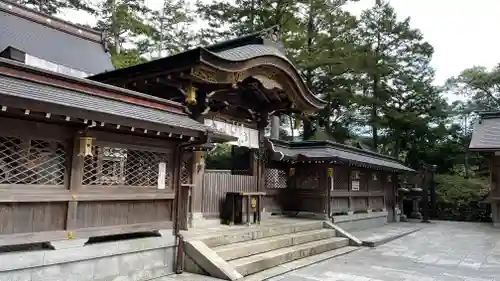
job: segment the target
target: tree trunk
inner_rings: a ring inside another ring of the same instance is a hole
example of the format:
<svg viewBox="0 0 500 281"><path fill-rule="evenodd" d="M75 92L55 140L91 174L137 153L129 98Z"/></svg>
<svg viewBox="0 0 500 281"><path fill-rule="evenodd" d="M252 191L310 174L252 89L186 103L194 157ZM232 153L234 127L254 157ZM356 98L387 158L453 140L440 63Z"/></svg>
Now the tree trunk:
<svg viewBox="0 0 500 281"><path fill-rule="evenodd" d="M117 17L117 7L116 0L111 0L112 18L111 27L112 25L112 34L115 45L115 52L116 54L120 54L121 50L120 42L119 27Z"/></svg>
<svg viewBox="0 0 500 281"><path fill-rule="evenodd" d="M307 36L307 52L309 59L312 55L313 42L314 14L314 9L313 5L314 0L309 0L309 13L308 17ZM305 118L303 123L303 140L307 140L311 138L313 131L312 125L309 119ZM306 83L309 89L313 88L312 87L312 70L309 64L306 71Z"/></svg>
<svg viewBox="0 0 500 281"><path fill-rule="evenodd" d="M255 9L255 0L252 0L251 3L249 19L249 29L250 33L254 32L254 27Z"/></svg>

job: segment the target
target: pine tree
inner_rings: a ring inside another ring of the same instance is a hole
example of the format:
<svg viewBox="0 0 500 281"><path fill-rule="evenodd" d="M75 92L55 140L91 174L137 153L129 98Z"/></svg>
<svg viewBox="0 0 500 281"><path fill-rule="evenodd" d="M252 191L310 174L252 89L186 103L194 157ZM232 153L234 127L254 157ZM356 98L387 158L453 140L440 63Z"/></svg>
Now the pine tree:
<svg viewBox="0 0 500 281"><path fill-rule="evenodd" d="M433 51L432 46L425 42L420 31L411 28L409 19L398 21L394 9L386 2L381 0L371 9L364 11L361 16L358 29L360 48L364 51L365 55L359 68L359 93L358 100L363 116L360 121L365 123L368 118L372 134L372 146L374 150L379 150L380 129L383 129L383 113L389 111L391 105L387 103L393 97L404 93L403 88L409 87L412 82L419 79L417 75L423 71L428 71L430 59Z"/></svg>
<svg viewBox="0 0 500 281"><path fill-rule="evenodd" d="M208 4L198 1L197 6L197 12L203 20L208 23L208 27L202 29L200 33L204 36L204 42L209 43L244 35L277 25L279 25L286 45L286 38L290 33L297 29L299 23L297 16L299 12L298 0L238 0L234 2L225 0L227 1L214 1Z"/></svg>
<svg viewBox="0 0 500 281"><path fill-rule="evenodd" d="M155 28L155 32L152 37L148 38L152 46L156 48L157 53L161 56L166 56L175 54L189 49L194 46L194 34L192 30L192 25L194 21L193 11L190 10L185 0L164 0L162 9L153 13L152 21Z"/></svg>
<svg viewBox="0 0 500 281"><path fill-rule="evenodd" d="M146 21L147 17L151 11L144 3L144 0L104 0L100 5L97 15L99 19L97 26L100 30L105 30L108 35L108 39L113 47L114 53L120 54L124 44L129 43L133 43L133 37L141 35L151 35L154 31L153 27L148 23Z"/></svg>
<svg viewBox="0 0 500 281"><path fill-rule="evenodd" d="M140 57L143 54L140 49L135 48L135 44L138 36L151 36L155 31L153 26L147 22L147 18L151 15L151 10L145 5L144 0L105 0L99 4L99 9L96 14L98 18L97 28L104 31L107 36L107 40L110 46L112 46L111 51L114 63L116 68L124 67L142 62L144 59ZM127 44L132 47L130 49L124 48Z"/></svg>
<svg viewBox="0 0 500 281"><path fill-rule="evenodd" d="M46 14L50 15L54 15L61 12L64 9L83 10L89 12L93 12L94 10L92 7L90 0L18 0L17 3L24 5L27 7Z"/></svg>

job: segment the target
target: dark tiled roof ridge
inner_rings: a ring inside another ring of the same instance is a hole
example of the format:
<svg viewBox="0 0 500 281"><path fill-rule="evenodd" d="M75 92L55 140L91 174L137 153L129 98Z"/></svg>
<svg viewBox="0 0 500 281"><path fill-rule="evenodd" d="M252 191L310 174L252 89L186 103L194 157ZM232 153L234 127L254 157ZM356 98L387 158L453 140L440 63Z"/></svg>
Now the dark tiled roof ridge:
<svg viewBox="0 0 500 281"><path fill-rule="evenodd" d="M495 110L497 111L480 111L476 113L483 119L494 118L500 118L500 110Z"/></svg>
<svg viewBox="0 0 500 281"><path fill-rule="evenodd" d="M233 45L240 45L240 41L242 43L252 41L252 39L259 39L261 38L266 34L271 31L275 31L279 30L279 25L275 25L261 30L256 31L252 33L240 36L232 39L226 40L219 42L206 46L203 47L203 48L212 52L217 52L222 51L229 48L234 48L235 46ZM241 45L245 45L247 44L243 44Z"/></svg>
<svg viewBox="0 0 500 281"><path fill-rule="evenodd" d="M90 28L69 22L54 16L48 15L28 8L11 0L0 0L0 10L25 19L35 23L43 25L84 39L102 43L103 41L103 34L101 31Z"/></svg>
<svg viewBox="0 0 500 281"><path fill-rule="evenodd" d="M78 78L58 73L43 70L14 61L8 59L0 58L0 66L5 65L8 67L46 76L53 78L65 80L69 82L77 83L99 88L105 90L122 94L126 96L133 97L142 98L146 100L174 107L181 108L181 104L173 101L152 96L142 93L95 81L87 79ZM123 100L121 102L134 104L159 110L163 110L173 114L177 114L185 117L188 114L161 109L155 107ZM42 84L48 85L51 83L46 83L34 80L28 78L18 77L19 79L23 79ZM111 97L106 97L95 93L94 95L110 99L115 99ZM90 94L77 89L70 89L72 90L91 95ZM60 88L66 88L63 86L56 86ZM0 73L0 75L6 75L8 74Z"/></svg>
<svg viewBox="0 0 500 281"><path fill-rule="evenodd" d="M322 148L327 148L342 149L351 152L363 155L368 155L373 157L377 157L399 163L403 163L399 159L386 155L379 153L358 148L351 146L338 143L332 141L326 140L317 141L317 140L302 141L296 142L298 141L287 141L272 139L270 139L274 145L280 146L292 149L295 148L305 148L309 147Z"/></svg>

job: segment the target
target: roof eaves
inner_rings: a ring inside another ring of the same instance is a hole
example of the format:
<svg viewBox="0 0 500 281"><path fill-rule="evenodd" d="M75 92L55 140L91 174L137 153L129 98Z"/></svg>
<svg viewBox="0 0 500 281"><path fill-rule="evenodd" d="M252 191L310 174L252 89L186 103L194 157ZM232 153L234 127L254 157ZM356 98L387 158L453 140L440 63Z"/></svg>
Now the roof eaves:
<svg viewBox="0 0 500 281"><path fill-rule="evenodd" d="M78 78L63 74L44 70L26 65L9 59L0 58L0 67L4 66L22 71L45 76L70 82L80 84L91 87L96 87L107 91L116 92L116 93L131 97L140 98L179 109L183 107L180 103L152 96L138 92L99 82L87 79Z"/></svg>
<svg viewBox="0 0 500 281"><path fill-rule="evenodd" d="M400 161L393 157L379 153L342 144L341 144L327 140L323 140L321 141L310 141L292 142L280 141L291 148L298 147L296 148L305 147L324 147L329 148L342 149L351 152L355 152L359 154L366 155L373 157L379 157L387 160L396 161Z"/></svg>
<svg viewBox="0 0 500 281"><path fill-rule="evenodd" d="M88 40L94 41L99 43L103 43L103 36L102 32L89 28L71 23L63 20L59 18L52 16L27 8L22 5L12 1L8 0L0 0L0 10L5 12L28 20L48 27L53 28L72 35Z"/></svg>
<svg viewBox="0 0 500 281"><path fill-rule="evenodd" d="M170 56L160 58L136 65L104 72L87 77L87 79L108 83L113 83L115 79L122 81L134 76L164 72L170 70L175 71L172 65L171 61L176 59L181 62L175 64L175 68L181 66L182 69L191 67L200 61L202 48L198 47L193 49Z"/></svg>

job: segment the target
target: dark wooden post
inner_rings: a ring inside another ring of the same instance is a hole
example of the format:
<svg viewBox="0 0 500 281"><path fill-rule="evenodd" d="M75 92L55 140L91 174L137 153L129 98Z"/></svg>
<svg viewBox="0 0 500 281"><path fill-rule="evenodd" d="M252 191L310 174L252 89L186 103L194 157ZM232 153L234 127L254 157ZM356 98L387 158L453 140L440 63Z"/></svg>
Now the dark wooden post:
<svg viewBox="0 0 500 281"><path fill-rule="evenodd" d="M429 181L430 183L429 174L429 169L428 167L424 167L424 176L422 182L423 191L422 192L422 213L423 211L422 218L422 223L429 223Z"/></svg>
<svg viewBox="0 0 500 281"><path fill-rule="evenodd" d="M334 188L334 174L335 172L333 167L328 167L327 172L327 197L327 219L330 220L332 216L331 203L332 197L331 199L332 192Z"/></svg>
<svg viewBox="0 0 500 281"><path fill-rule="evenodd" d="M80 155L80 138L84 136L84 132L79 130L70 143L70 145L67 150L70 156L69 163L69 175L68 188L72 196L72 201L68 201L68 205L66 223L66 230L75 229L77 226L77 214L78 202L73 195L78 190L82 187L84 167L84 156Z"/></svg>
<svg viewBox="0 0 500 281"><path fill-rule="evenodd" d="M191 221L196 220L198 216L202 216L203 200L203 175L205 170L205 166L204 151L197 151L192 153L193 155L190 167L191 167L191 182L193 185L191 195L192 208Z"/></svg>
<svg viewBox="0 0 500 281"><path fill-rule="evenodd" d="M268 112L264 111L265 112L261 112L259 121L258 126L259 152L259 154L257 176L258 184L257 182L258 190L259 191L263 191L264 187L264 182L263 184L264 176L264 168L265 163L263 158L262 160L263 150L265 149L264 142L265 127L267 126L268 122Z"/></svg>
<svg viewBox="0 0 500 281"><path fill-rule="evenodd" d="M348 168L348 208L350 213L352 214L353 210L352 192L352 170L349 166Z"/></svg>

